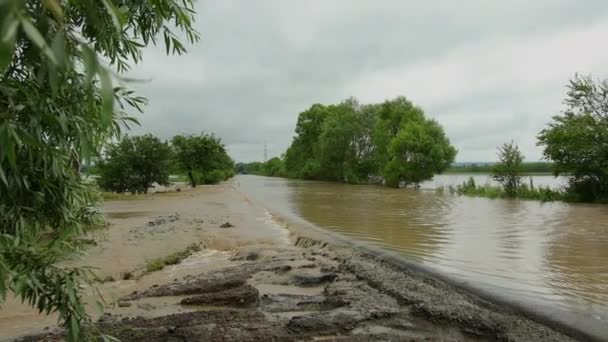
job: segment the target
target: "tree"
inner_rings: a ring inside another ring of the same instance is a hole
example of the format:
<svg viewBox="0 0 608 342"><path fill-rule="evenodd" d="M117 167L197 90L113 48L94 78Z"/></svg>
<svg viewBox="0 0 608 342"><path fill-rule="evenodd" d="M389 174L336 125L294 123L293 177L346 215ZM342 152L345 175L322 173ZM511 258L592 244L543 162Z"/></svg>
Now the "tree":
<svg viewBox="0 0 608 342"><path fill-rule="evenodd" d="M327 107L320 104L314 104L307 110L299 114L295 130L296 134L292 143L285 154L285 165L287 173L292 177L315 178L318 174L318 162L316 159L319 141L325 119L329 116L329 111ZM306 173L306 177L301 173Z"/></svg>
<svg viewBox="0 0 608 342"><path fill-rule="evenodd" d="M117 192L146 193L154 182L166 186L169 182L169 174L172 150L168 144L149 134L148 135L132 137L126 136L119 143L110 145L105 154L105 158L98 163L99 177L97 181L100 187L105 190Z"/></svg>
<svg viewBox="0 0 608 342"><path fill-rule="evenodd" d="M232 175L234 167L233 162L226 152L224 146L219 138L212 134L203 133L199 135L193 135L185 136L179 135L174 137L171 143L174 149L177 161L181 169L186 172L193 188L202 180L203 183L215 183Z"/></svg>
<svg viewBox="0 0 608 342"><path fill-rule="evenodd" d="M263 167L264 167L264 175L272 177L278 177L283 176L285 172L284 168L284 164L280 157L273 157L266 162Z"/></svg>
<svg viewBox="0 0 608 342"><path fill-rule="evenodd" d="M401 182L417 184L425 180L430 179L437 173L441 173L452 164L457 152L445 135L442 127L435 120L421 119L419 120L405 121L404 126L400 128L396 136L391 139L388 151L389 160L383 171L386 184L397 188Z"/></svg>
<svg viewBox="0 0 608 342"><path fill-rule="evenodd" d="M10 291L44 313L57 312L68 333L66 338L71 341L81 339L80 323L88 318L79 293L80 283L87 278L87 269L59 267L55 263L80 249L79 238L93 227L99 218L93 211L95 196L93 189L79 179L79 164L97 154L109 138L119 136L122 128L135 121L127 112L141 110L145 100L124 87L119 75L129 69L129 64L141 61L143 48L162 36L167 51L180 54L186 51L170 27L183 31L189 41L198 40L198 34L193 28L193 0L117 1L113 0L45 1L0 0L0 231L0 300Z"/></svg>
<svg viewBox="0 0 608 342"><path fill-rule="evenodd" d="M545 158L554 162L554 175L565 175L569 180L569 192L577 196L579 200L590 201L606 200L608 193L608 80L595 81L589 76L576 75L569 83L565 102L566 108L563 114L554 116L551 124L538 135L538 144L544 147L543 154Z"/></svg>
<svg viewBox="0 0 608 342"><path fill-rule="evenodd" d="M357 137L360 133L361 129L359 118L356 113L358 103L353 99L349 102L346 101L336 106L330 106L328 109L330 114L325 120L319 137L317 158L319 162L320 171L322 178L341 182L346 180L347 175L352 176L353 171L357 163L356 157L357 153L355 144Z"/></svg>
<svg viewBox="0 0 608 342"><path fill-rule="evenodd" d="M508 197L516 197L518 191L522 185L523 176L521 175L522 171L522 165L524 158L517 145L513 142L509 143L505 143L498 147L498 154L499 160L492 170L493 178L500 183Z"/></svg>
<svg viewBox="0 0 608 342"><path fill-rule="evenodd" d="M309 179L319 179L355 183L365 183L383 176L389 186L398 186L402 180L408 183L417 183L445 170L454 160L456 150L452 147L441 126L435 121L426 119L422 110L403 97L399 97L380 104L360 105L355 98L350 98L337 105L314 105L307 111L300 113L296 130L296 136L285 154L285 166L288 176Z"/></svg>

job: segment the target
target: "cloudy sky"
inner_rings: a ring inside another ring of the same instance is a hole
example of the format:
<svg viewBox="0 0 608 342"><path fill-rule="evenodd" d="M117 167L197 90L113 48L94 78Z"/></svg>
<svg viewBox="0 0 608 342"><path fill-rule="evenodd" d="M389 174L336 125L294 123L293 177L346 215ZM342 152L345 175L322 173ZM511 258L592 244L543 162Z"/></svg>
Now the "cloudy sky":
<svg viewBox="0 0 608 342"><path fill-rule="evenodd" d="M520 0L500 1L474 0L452 1L337 1L255 1L199 0L196 26L203 38L190 48L187 56L165 56L161 48L146 49L143 63L132 74L149 80L135 87L151 101L136 133L148 132L167 138L182 133L214 132L224 140L232 157L238 161L262 160L265 139L269 156L280 155L291 142L298 113L315 103L331 104L354 95L364 104L402 95L424 108L428 115L438 120L459 152L457 161L495 161L495 146L511 139L518 143L529 160L539 160L542 152L535 145L535 136L561 109L567 81L575 72L608 78L608 2L604 0Z"/></svg>

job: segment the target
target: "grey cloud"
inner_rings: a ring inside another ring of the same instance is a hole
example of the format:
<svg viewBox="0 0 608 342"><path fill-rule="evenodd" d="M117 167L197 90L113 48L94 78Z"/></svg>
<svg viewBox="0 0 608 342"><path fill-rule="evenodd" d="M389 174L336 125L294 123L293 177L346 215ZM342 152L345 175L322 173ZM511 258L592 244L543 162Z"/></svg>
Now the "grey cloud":
<svg viewBox="0 0 608 342"><path fill-rule="evenodd" d="M527 38L531 35L549 36L553 33L580 29L608 19L608 5L603 1L578 2L563 0L493 2L477 0L455 2L439 1L267 1L201 1L198 5L197 29L202 33L202 41L189 49L189 55L166 57L160 48L147 48L143 64L135 69L133 75L151 80L134 86L151 101L135 133L152 132L166 139L178 133L214 132L223 139L234 159L244 161L261 160L265 139L271 156L281 154L291 141L298 113L315 103L334 103L352 95L365 99L373 89L366 88L365 80L385 70L414 68L431 60L438 60L480 44L493 44ZM556 102L563 96L564 80L547 91L543 89L519 92L496 89L460 95L445 101L421 99L403 94L422 106L441 122L460 151L459 161L494 159L495 143L518 138L530 159L540 157L540 152L528 138L561 106ZM462 122L479 120L485 115L497 115L500 126L484 120L471 131ZM475 77L492 79L504 76L491 70ZM595 70L571 70L569 74L579 71L590 72ZM541 114L539 107L549 109ZM438 85L446 80L436 79Z"/></svg>

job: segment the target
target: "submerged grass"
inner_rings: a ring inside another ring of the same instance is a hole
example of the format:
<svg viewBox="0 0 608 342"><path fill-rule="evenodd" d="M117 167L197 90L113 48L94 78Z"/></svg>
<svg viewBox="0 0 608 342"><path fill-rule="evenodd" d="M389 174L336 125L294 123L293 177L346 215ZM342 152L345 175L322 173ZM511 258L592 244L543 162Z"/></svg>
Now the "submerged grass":
<svg viewBox="0 0 608 342"><path fill-rule="evenodd" d="M488 184L482 185L477 185L472 177L461 185L447 187L447 190L452 194L490 198L511 198L502 187ZM536 200L544 202L555 201L566 201L571 202L576 200L573 197L564 191L551 189L550 187L545 187L541 186L537 187L529 186L524 184L518 188L515 198L526 200ZM438 191L442 192L446 191L446 188L439 188Z"/></svg>
<svg viewBox="0 0 608 342"><path fill-rule="evenodd" d="M194 253L201 250L201 245L198 243L193 243L185 248L185 249L171 254L164 257L155 259L148 262L146 266L146 272L153 272L161 270L165 267L169 265L173 265L178 264L182 261L187 258Z"/></svg>

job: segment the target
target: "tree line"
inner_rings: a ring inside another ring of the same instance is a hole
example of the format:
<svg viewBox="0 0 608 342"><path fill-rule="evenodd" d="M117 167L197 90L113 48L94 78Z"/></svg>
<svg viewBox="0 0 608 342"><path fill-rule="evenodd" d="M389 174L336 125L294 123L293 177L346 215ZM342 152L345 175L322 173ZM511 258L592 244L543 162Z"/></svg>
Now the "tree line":
<svg viewBox="0 0 608 342"><path fill-rule="evenodd" d="M436 121L426 118L423 110L402 96L379 104L360 105L355 98L350 98L336 105L315 104L299 115L292 143L282 156L273 158L264 163L240 164L237 171L262 175L356 183L383 182L387 185L396 187L405 184L415 184L428 179L441 172L492 172L500 182L512 184L498 191L462 185L468 194L491 193L493 197L520 197L554 199L587 202L608 202L608 80L596 80L589 76L575 75L568 84L564 111L553 117L551 123L537 135L537 145L543 148L544 162L523 163L524 156L513 142L499 147L499 163L485 165L451 166L457 150L451 145L442 128ZM524 173L550 172L556 176L567 177L568 187L557 192L525 185L519 181ZM501 170L507 170L515 174L504 178Z"/></svg>
<svg viewBox="0 0 608 342"><path fill-rule="evenodd" d="M495 170L496 163L469 163L467 164L462 164L456 165L454 164L447 169L444 173L491 173ZM554 174L554 168L553 163L549 162L522 162L520 168L521 172L527 174L539 173Z"/></svg>
<svg viewBox="0 0 608 342"><path fill-rule="evenodd" d="M453 161L457 152L446 136L444 130L435 120L427 118L423 110L405 98L401 97L374 104L361 104L352 97L340 103L332 105L315 104L299 115L295 130L296 134L290 146L281 158L273 158L263 164L249 164L243 166L244 170L271 176L282 176L294 178L324 180L352 183L384 182L388 186L396 187L406 184L415 184L431 178L434 174L443 172Z"/></svg>
<svg viewBox="0 0 608 342"><path fill-rule="evenodd" d="M199 135L178 135L167 141L162 140L150 134L139 136L125 136L119 142L109 145L93 170L97 175L97 183L102 190L115 192L146 193L153 184L168 185L170 173L186 175L190 185L195 188L197 184L214 184L234 176L234 163L227 153L223 144L219 138L212 134L203 133Z"/></svg>

